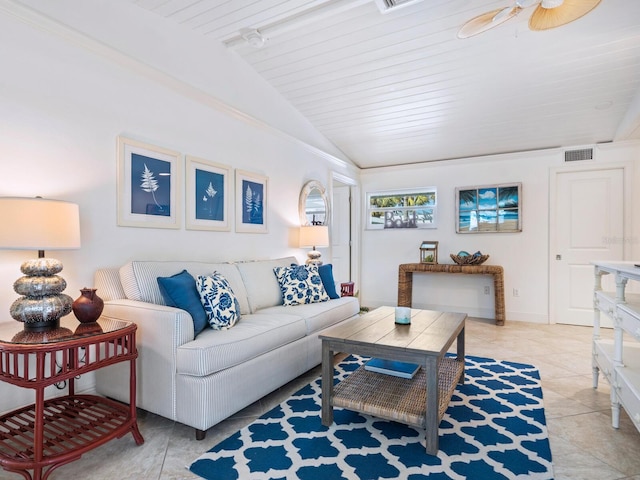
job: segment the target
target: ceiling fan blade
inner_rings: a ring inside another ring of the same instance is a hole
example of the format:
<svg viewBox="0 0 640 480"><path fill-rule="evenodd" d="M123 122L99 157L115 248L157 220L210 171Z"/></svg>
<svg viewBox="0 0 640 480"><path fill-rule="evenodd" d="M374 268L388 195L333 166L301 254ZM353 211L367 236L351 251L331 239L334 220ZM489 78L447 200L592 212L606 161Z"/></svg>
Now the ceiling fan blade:
<svg viewBox="0 0 640 480"><path fill-rule="evenodd" d="M505 12L504 8L491 11L480 15L471 19L462 26L458 32L457 37L462 39L470 37L486 31L503 23L517 15L522 9L516 5Z"/></svg>
<svg viewBox="0 0 640 480"><path fill-rule="evenodd" d="M529 23L529 29L537 31L546 30L567 24L578 19L591 11L599 4L601 0L564 0L561 5L553 8L545 8L544 2L537 6L530 18Z"/></svg>

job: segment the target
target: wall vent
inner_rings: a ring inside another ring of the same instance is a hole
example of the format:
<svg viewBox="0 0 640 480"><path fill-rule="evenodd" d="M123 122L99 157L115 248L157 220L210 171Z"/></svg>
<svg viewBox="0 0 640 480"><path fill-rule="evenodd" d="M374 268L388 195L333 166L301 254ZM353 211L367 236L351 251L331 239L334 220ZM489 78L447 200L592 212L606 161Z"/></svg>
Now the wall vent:
<svg viewBox="0 0 640 480"><path fill-rule="evenodd" d="M565 162L569 162L589 160L594 160L594 148L583 148L581 149L567 150L564 152L565 156Z"/></svg>
<svg viewBox="0 0 640 480"><path fill-rule="evenodd" d="M403 7L411 5L422 1L423 0L375 0L379 10L383 13L387 13L392 10Z"/></svg>

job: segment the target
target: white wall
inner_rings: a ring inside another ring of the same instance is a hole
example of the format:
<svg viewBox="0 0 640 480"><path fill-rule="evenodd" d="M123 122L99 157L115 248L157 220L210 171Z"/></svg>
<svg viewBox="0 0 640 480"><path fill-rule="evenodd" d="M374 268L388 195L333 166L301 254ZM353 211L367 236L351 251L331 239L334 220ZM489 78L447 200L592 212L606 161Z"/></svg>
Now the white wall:
<svg viewBox="0 0 640 480"><path fill-rule="evenodd" d="M177 31L170 29L159 32L148 28L144 10L116 2L103 2L104 9L77 1L30 3L52 8L51 15L66 16L65 21L100 36L101 43L19 6L8 11L0 7L0 55L3 73L0 77L0 196L40 196L76 202L80 207L82 246L78 251L46 253L62 260L65 266L62 275L68 282L66 293L76 299L82 286L92 286L95 269L105 266L119 266L131 259L194 259L221 260L269 258L294 254L303 261L307 252L297 247L298 197L304 182L314 178L329 186L334 171L354 178L358 172L284 100L221 47L203 49L192 37L177 37ZM268 234L176 230L118 227L116 217L116 139L119 134L269 177ZM25 251L0 251L0 301L1 321L13 322L7 311L16 296L11 285L20 275L20 262L37 254ZM0 412L33 400L32 394L0 383ZM137 61L105 46L118 38L118 50L134 52ZM189 69L194 58L206 60ZM86 387L91 378L82 378L80 388Z"/></svg>
<svg viewBox="0 0 640 480"><path fill-rule="evenodd" d="M398 264L419 262L419 246L423 240L439 240L438 263L453 263L448 254L464 250L472 253L478 250L491 256L488 263L502 265L505 271L505 299L507 320L547 323L549 319L549 184L550 168L564 166L562 150L548 150L452 161L428 163L411 166L365 170L361 175L363 199L369 191L435 186L438 190L438 229L410 229L364 230L362 236L362 267L361 304L370 307L397 304ZM519 233L479 234L455 234L455 187L462 187L513 182L522 182L522 213L523 231ZM494 318L493 284L491 276L440 275L413 275L413 306L448 311L463 310L474 316ZM640 258L640 209L633 206L640 205L639 187L640 183L640 145L636 143L603 146L596 148L596 163L630 161L635 163L634 191L627 205L631 225L628 225L629 258ZM491 295L484 295L484 286L491 286ZM513 297L513 288L519 289L519 297Z"/></svg>

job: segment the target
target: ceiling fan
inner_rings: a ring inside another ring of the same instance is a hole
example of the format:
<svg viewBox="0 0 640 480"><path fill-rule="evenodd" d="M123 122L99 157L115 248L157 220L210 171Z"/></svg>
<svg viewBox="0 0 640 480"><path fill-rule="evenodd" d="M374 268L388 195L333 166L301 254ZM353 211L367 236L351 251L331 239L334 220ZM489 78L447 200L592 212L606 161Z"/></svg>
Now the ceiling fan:
<svg viewBox="0 0 640 480"><path fill-rule="evenodd" d="M537 5L529 20L529 29L534 30L546 30L567 24L583 16L595 8L602 0L515 0L512 5L482 14L470 20L463 25L458 32L458 38L467 38L486 31L499 25L516 16L524 9Z"/></svg>

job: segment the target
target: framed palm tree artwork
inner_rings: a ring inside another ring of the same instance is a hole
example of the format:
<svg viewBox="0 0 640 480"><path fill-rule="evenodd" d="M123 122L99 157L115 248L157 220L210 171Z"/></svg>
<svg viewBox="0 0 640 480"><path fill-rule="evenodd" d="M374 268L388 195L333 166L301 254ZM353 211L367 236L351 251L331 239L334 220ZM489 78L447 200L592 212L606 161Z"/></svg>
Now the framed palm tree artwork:
<svg viewBox="0 0 640 480"><path fill-rule="evenodd" d="M236 170L236 220L235 224L236 232L245 233L267 233L267 228L268 186L268 177L240 170Z"/></svg>
<svg viewBox="0 0 640 480"><path fill-rule="evenodd" d="M503 184L467 187L456 187L456 233L489 233L522 232L522 184L517 182L512 184Z"/></svg>
<svg viewBox="0 0 640 480"><path fill-rule="evenodd" d="M117 143L118 153L118 174L117 178L118 192L118 225L122 226L178 229L181 225L181 208L180 199L182 172L181 157L179 153L171 150L123 137L118 137Z"/></svg>
<svg viewBox="0 0 640 480"><path fill-rule="evenodd" d="M186 160L186 228L192 230L230 231L229 206L231 196L230 187L230 178L232 170L230 166L224 165L187 155Z"/></svg>

